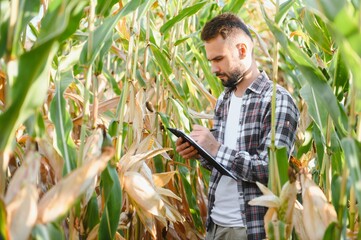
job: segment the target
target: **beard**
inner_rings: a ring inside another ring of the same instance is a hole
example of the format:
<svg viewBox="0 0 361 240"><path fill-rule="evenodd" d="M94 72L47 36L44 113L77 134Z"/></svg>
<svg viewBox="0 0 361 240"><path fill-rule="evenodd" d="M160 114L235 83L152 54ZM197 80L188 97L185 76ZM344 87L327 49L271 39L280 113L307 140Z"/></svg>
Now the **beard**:
<svg viewBox="0 0 361 240"><path fill-rule="evenodd" d="M243 73L239 70L235 70L229 74L225 73L216 73L216 76L219 77L225 76L228 79L221 79L222 83L223 86L229 88L235 88L243 79L243 77L244 73Z"/></svg>

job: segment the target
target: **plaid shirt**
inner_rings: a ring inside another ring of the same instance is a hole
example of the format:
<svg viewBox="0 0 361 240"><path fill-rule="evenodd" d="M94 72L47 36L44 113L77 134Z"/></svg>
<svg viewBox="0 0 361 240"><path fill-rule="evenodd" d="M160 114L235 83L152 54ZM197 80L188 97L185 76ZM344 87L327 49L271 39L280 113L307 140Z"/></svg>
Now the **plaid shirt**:
<svg viewBox="0 0 361 240"><path fill-rule="evenodd" d="M231 149L224 145L224 138L227 116L230 103L231 89L226 89L220 96L216 104L214 120L215 136L218 141L222 144L215 159L238 178L237 185L240 198L240 207L242 215L242 220L246 224L248 239L261 239L265 238L264 222L264 216L268 208L263 207L247 205L250 200L263 194L256 185L256 181L267 184L268 180L268 148L271 143L271 101L273 89L273 83L269 79L265 72L261 72L257 79L248 87L243 96L243 100L240 113L240 128L238 132L237 149ZM286 146L289 155L294 144L296 128L298 124L299 112L290 94L281 86L277 85L276 98L276 124L275 145L279 147ZM207 228L208 228L211 221L209 216L214 205L216 189L221 176L218 171L207 164L206 160L200 159L202 165L212 171L209 188L209 194Z"/></svg>

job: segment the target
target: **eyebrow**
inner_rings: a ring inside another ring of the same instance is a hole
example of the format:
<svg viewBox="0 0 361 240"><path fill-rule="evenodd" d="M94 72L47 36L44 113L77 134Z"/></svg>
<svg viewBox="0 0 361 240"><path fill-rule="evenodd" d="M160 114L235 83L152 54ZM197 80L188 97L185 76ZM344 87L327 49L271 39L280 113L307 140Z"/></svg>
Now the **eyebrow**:
<svg viewBox="0 0 361 240"><path fill-rule="evenodd" d="M207 59L210 63L211 61L220 59L224 57L223 55L219 55L217 56L213 57L215 58L209 59L207 57Z"/></svg>

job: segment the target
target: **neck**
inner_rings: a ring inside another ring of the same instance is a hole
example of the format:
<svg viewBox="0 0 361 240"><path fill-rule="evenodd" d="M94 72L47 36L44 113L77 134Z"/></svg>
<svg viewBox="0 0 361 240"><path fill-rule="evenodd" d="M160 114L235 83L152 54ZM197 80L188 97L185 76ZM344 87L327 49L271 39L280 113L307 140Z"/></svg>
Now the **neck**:
<svg viewBox="0 0 361 240"><path fill-rule="evenodd" d="M251 66L250 67L245 73L243 76L243 80L236 86L235 95L238 97L242 97L247 88L255 81L260 73L259 69L258 69L256 64L255 61L253 61Z"/></svg>

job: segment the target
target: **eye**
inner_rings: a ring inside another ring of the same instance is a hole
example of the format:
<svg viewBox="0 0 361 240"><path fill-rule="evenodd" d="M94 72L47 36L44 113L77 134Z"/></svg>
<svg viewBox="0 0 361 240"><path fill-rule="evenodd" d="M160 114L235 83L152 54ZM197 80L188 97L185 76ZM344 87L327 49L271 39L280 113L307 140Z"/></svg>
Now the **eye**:
<svg viewBox="0 0 361 240"><path fill-rule="evenodd" d="M223 58L223 57L218 57L212 60L215 62L219 62L224 59Z"/></svg>

